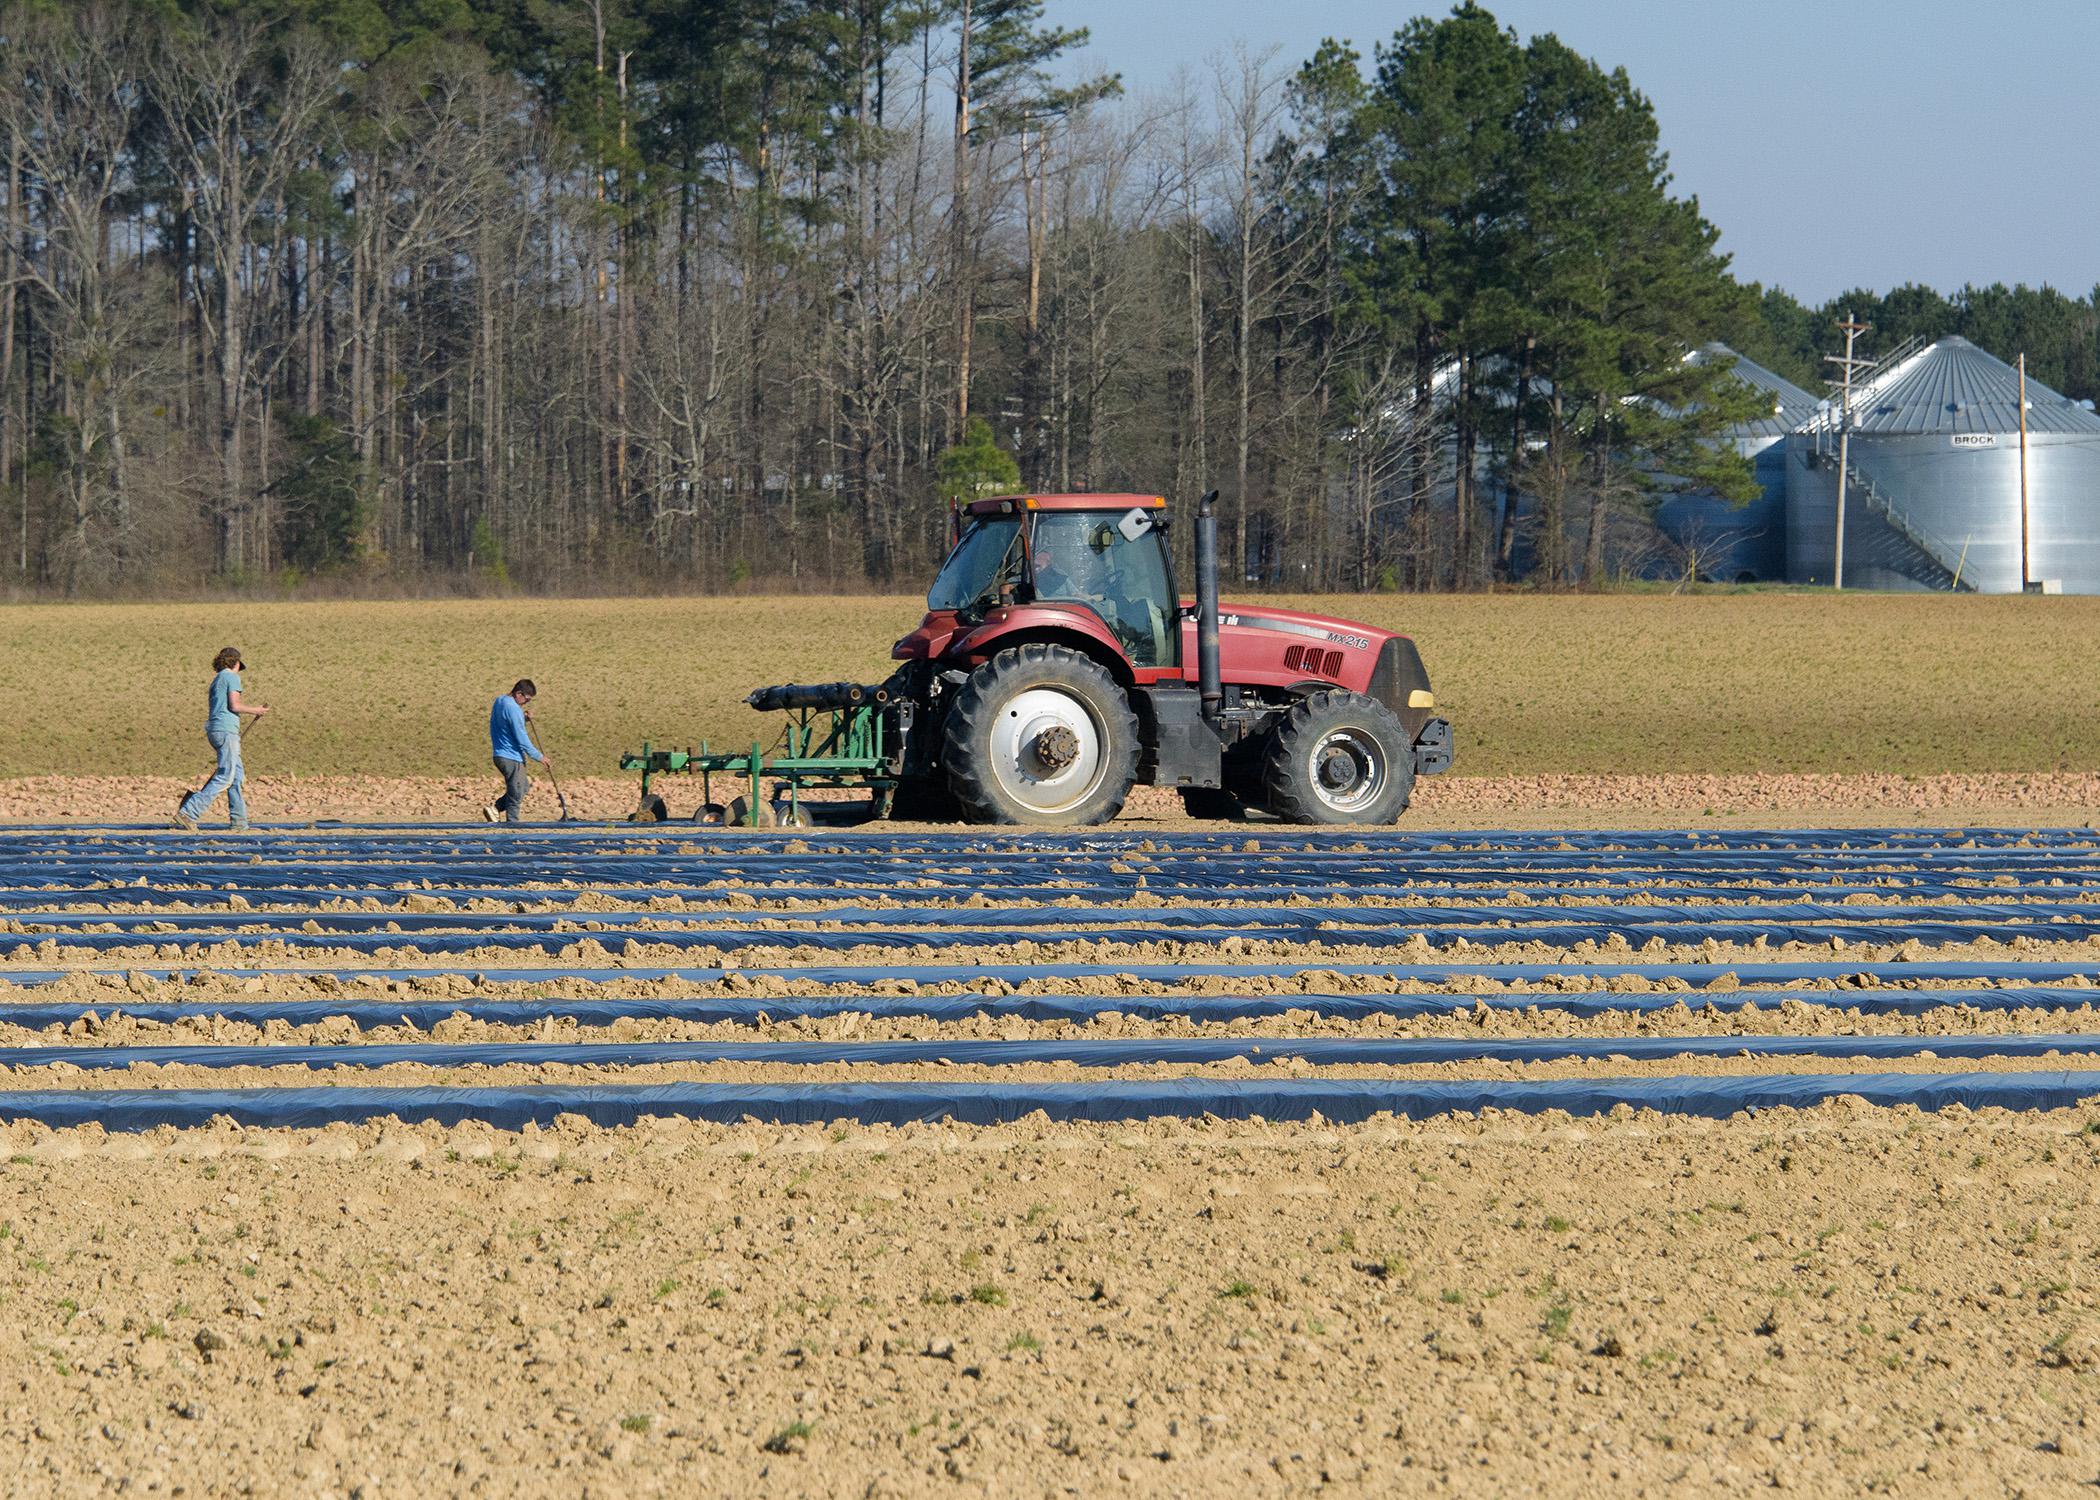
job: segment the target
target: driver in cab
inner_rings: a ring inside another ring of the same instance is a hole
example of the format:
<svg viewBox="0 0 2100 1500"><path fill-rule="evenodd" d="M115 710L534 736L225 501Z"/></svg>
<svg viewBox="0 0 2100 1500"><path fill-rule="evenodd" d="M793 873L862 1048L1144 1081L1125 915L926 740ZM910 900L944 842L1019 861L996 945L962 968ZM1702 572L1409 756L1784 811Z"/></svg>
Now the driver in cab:
<svg viewBox="0 0 2100 1500"><path fill-rule="evenodd" d="M1150 664L1170 659L1169 618L1158 601L1132 601L1118 545L1123 539L1114 527L1091 520L1085 527L1061 524L1064 518L1045 517L1036 528L1032 558L1035 598L1045 601L1067 601L1088 607L1135 659Z"/></svg>
<svg viewBox="0 0 2100 1500"><path fill-rule="evenodd" d="M1038 532L1039 545L1032 562L1036 598L1048 601L1070 601L1088 604L1105 616L1109 614L1108 571L1104 555L1094 547L1075 544L1076 538L1062 536L1045 548Z"/></svg>

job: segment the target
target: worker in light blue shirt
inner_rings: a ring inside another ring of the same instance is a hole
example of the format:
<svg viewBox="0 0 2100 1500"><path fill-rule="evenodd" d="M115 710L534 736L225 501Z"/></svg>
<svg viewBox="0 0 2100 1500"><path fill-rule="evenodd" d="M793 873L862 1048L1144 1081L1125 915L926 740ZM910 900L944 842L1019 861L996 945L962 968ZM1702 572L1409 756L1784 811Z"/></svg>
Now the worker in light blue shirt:
<svg viewBox="0 0 2100 1500"><path fill-rule="evenodd" d="M535 761L551 765L551 758L535 745L529 730L530 715L525 711L536 695L536 685L529 679L520 679L508 693L498 696L492 704L489 729L494 766L504 778L506 788L497 800L482 809L488 822L519 823L529 785L525 763Z"/></svg>
<svg viewBox="0 0 2100 1500"><path fill-rule="evenodd" d="M241 756L242 717L257 719L269 710L243 700L240 671L246 666L237 648L227 646L219 651L213 661L213 676L208 687L206 736L216 758L215 770L202 787L179 800L173 826L195 832L199 819L221 793L226 795L231 830L244 833L250 825L244 795L244 769Z"/></svg>

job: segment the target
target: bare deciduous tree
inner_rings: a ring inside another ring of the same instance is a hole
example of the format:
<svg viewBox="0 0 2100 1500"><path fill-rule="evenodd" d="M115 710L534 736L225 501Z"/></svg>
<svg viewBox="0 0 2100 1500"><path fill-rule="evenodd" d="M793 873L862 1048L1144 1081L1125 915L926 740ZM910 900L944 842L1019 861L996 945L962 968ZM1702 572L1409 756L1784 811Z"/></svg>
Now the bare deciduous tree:
<svg viewBox="0 0 2100 1500"><path fill-rule="evenodd" d="M169 29L137 59L143 86L154 103L170 164L181 178L184 215L194 227L199 257L192 265L197 303L212 314L200 322L215 372L222 485L218 501L219 565L237 575L249 565L249 520L254 491L245 457L245 437L253 405L292 347L271 339L280 267L292 248L284 194L293 174L307 161L315 125L337 88L333 62L316 37L300 30L284 35L258 17L221 17L209 11L193 28Z"/></svg>

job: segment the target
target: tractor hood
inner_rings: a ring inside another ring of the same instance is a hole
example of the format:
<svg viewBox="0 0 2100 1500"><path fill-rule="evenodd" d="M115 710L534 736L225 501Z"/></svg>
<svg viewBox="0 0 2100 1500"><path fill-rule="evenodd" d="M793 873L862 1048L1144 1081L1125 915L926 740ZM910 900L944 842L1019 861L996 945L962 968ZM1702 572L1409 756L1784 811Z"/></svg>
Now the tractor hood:
<svg viewBox="0 0 2100 1500"><path fill-rule="evenodd" d="M1223 602L1219 606L1221 676L1224 684L1304 692L1320 686L1336 686L1380 699L1415 733L1434 707L1427 678L1412 640L1398 634L1356 622L1270 606ZM1195 621L1183 624L1184 677L1195 681Z"/></svg>
<svg viewBox="0 0 2100 1500"><path fill-rule="evenodd" d="M1328 684L1378 699L1394 711L1411 735L1419 733L1435 709L1430 682L1413 641L1405 636L1357 622L1268 606L1221 602L1219 609L1221 676L1225 684L1307 691ZM1195 623L1187 620L1183 628L1184 675L1195 681Z"/></svg>
<svg viewBox="0 0 2100 1500"><path fill-rule="evenodd" d="M1269 606L1221 601L1219 605L1221 624L1262 631L1297 640L1322 642L1322 647L1335 646L1353 650L1374 649L1385 640L1394 638L1394 633L1356 622ZM1194 600L1183 600L1185 609L1193 611Z"/></svg>

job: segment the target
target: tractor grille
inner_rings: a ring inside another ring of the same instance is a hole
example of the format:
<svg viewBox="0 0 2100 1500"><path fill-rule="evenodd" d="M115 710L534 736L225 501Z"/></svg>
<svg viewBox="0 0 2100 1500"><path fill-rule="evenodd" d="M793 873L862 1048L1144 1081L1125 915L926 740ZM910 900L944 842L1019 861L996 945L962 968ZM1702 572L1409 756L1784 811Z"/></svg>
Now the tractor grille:
<svg viewBox="0 0 2100 1500"><path fill-rule="evenodd" d="M1411 737L1419 734L1432 713L1432 709L1409 707L1410 696L1415 690L1429 691L1430 682L1415 644L1404 636L1387 640L1381 649L1371 683L1371 695L1381 701L1397 715Z"/></svg>
<svg viewBox="0 0 2100 1500"><path fill-rule="evenodd" d="M1327 650L1314 646L1292 645L1284 654L1284 666L1287 671L1301 671L1310 676L1338 680L1344 663L1342 652L1335 650Z"/></svg>

